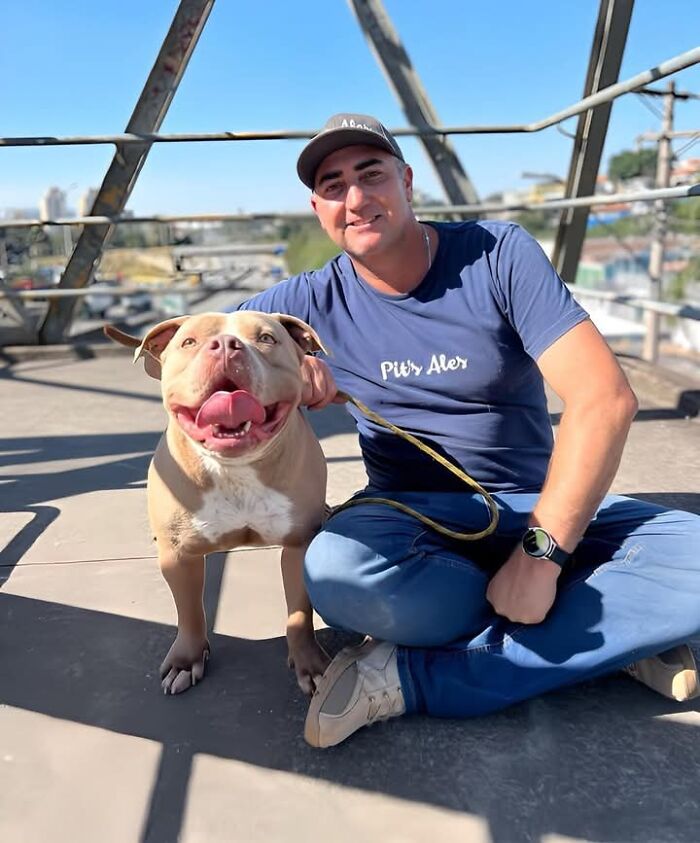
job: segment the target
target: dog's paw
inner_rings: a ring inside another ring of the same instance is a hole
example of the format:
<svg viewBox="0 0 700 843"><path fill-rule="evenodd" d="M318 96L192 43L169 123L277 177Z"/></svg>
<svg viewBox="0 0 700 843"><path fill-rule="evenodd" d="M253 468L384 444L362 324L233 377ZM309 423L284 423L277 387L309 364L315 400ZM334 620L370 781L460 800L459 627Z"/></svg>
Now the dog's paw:
<svg viewBox="0 0 700 843"><path fill-rule="evenodd" d="M160 667L161 684L164 694L178 694L192 687L204 677L206 663L210 654L209 642L205 639L194 640L178 635Z"/></svg>
<svg viewBox="0 0 700 843"><path fill-rule="evenodd" d="M314 693L317 684L331 661L329 656L313 637L307 640L289 645L288 666L295 670L298 685L305 695L310 696Z"/></svg>

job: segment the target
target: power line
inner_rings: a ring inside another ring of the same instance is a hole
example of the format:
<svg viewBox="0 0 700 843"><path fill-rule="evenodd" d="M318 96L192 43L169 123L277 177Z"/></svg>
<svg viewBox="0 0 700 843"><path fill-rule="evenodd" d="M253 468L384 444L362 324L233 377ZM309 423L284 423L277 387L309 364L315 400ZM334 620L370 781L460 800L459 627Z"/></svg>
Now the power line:
<svg viewBox="0 0 700 843"><path fill-rule="evenodd" d="M700 141L700 131L697 131L686 144L674 153L675 157L679 157L681 155L686 152L694 146Z"/></svg>
<svg viewBox="0 0 700 843"><path fill-rule="evenodd" d="M642 103L647 109L659 119L662 120L663 116L662 112L653 105L651 101L646 94L642 93L637 93L638 101Z"/></svg>

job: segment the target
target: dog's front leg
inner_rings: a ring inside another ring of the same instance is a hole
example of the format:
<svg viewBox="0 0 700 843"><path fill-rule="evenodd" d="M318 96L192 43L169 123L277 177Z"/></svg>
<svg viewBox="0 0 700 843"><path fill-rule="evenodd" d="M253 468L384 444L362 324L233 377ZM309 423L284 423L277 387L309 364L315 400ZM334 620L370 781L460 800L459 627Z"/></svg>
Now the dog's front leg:
<svg viewBox="0 0 700 843"><path fill-rule="evenodd" d="M288 647L288 666L294 668L299 686L305 694L309 695L313 693L316 683L330 662L329 657L316 641L313 626L313 610L303 582L303 561L307 545L299 547L286 546L282 548L281 561L282 574L288 615L286 631Z"/></svg>
<svg viewBox="0 0 700 843"><path fill-rule="evenodd" d="M158 556L161 571L171 590L177 609L178 628L177 635L160 668L164 694L176 694L186 690L202 679L210 650L206 629L206 623L203 601L205 562L204 555L187 555L171 550Z"/></svg>

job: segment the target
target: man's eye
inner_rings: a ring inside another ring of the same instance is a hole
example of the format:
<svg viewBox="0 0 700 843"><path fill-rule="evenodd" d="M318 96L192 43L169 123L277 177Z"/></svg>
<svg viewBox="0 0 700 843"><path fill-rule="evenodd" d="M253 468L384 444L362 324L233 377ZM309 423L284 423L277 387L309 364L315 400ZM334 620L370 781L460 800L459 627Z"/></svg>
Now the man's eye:
<svg viewBox="0 0 700 843"><path fill-rule="evenodd" d="M332 183L327 185L325 191L325 195L336 195L340 193L342 189L342 185L339 183Z"/></svg>
<svg viewBox="0 0 700 843"><path fill-rule="evenodd" d="M196 344L196 340L192 337L187 337L182 341L181 346L182 348L192 346Z"/></svg>
<svg viewBox="0 0 700 843"><path fill-rule="evenodd" d="M267 344L276 344L277 342L276 338L272 334L268 332L264 332L259 335L258 341Z"/></svg>

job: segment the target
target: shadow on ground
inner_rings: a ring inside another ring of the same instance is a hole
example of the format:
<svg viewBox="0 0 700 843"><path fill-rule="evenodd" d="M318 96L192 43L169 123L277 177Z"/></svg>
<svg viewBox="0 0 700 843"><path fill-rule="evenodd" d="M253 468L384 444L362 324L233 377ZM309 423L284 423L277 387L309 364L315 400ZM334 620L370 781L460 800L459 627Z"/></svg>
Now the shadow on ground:
<svg viewBox="0 0 700 843"><path fill-rule="evenodd" d="M3 467L1 512L30 513L31 519L0 553L0 565L7 574L10 567L16 564L60 514L60 508L46 503L98 491L145 487L148 466L162 430L132 433L86 434L58 436L31 436L0 439ZM350 415L339 407L324 413L309 413L309 417L319 439L355 431ZM83 462L58 471L52 463L78 460ZM328 463L358 460L357 454L329 458Z"/></svg>
<svg viewBox="0 0 700 843"><path fill-rule="evenodd" d="M4 650L0 703L161 743L162 753L142 840L173 841L181 831L193 756L200 753L295 773L486 818L494 843L525 843L554 832L580 839L628 842L691 840L673 836L671 818L682 812L682 827L690 831L700 820L697 792L700 729L681 721L659 719L659 715L692 710L690 706L669 703L620 675L535 700L494 716L467 721L438 721L420 717L406 718L369 728L338 748L322 751L307 747L302 738L305 702L284 665L286 648L283 638L253 641L212 634L213 660L205 683L177 698L161 696L156 668L173 635L173 629L159 624L5 594L0 596L0 637ZM324 643L332 653L346 640L326 629ZM223 563L220 557L210 568L214 590L220 581Z"/></svg>
<svg viewBox="0 0 700 843"><path fill-rule="evenodd" d="M162 697L156 669L174 634L174 627L0 592L1 704L161 743L160 764L142 834L142 841L174 841L182 828L193 759L199 753L297 774L484 818L494 843L530 843L554 833L578 839L623 843L666 843L696 840L700 814L697 792L700 737L695 706L669 703L623 676L610 677L522 704L502 713L468 721L438 721L414 716L365 730L340 747L322 752L305 746L302 736L306 704L285 664L286 646L283 638L252 640L212 634L213 657L206 682L178 698ZM51 502L91 491L141 486L160 430L141 433L85 436L27 437L0 440L6 467L2 506L9 512L30 512L33 518L3 553L13 565L60 512ZM354 430L351 418L341 410L309 415L321 439ZM700 512L700 494L641 492L634 497ZM208 616L214 618L224 563L219 555L207 567ZM332 654L346 641L341 636L325 630L324 642ZM82 463L51 473L41 464L80 459ZM313 834L313 812L309 812L309 835Z"/></svg>

